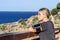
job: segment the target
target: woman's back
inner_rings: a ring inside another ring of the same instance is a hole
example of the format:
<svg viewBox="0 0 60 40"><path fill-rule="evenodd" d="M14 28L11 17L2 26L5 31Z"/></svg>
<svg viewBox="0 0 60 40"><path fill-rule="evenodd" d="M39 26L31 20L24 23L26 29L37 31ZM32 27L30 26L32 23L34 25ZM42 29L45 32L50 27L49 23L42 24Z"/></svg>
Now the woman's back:
<svg viewBox="0 0 60 40"><path fill-rule="evenodd" d="M53 23L50 21L45 22L41 23L42 30L43 31L39 33L40 37L40 40L55 40L55 36L54 27Z"/></svg>

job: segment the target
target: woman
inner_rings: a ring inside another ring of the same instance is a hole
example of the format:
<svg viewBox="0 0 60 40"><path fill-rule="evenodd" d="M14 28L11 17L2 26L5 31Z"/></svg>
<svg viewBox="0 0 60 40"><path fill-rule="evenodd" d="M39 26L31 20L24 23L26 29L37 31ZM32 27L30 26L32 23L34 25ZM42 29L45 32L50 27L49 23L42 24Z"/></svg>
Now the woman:
<svg viewBox="0 0 60 40"><path fill-rule="evenodd" d="M38 15L38 20L43 22L41 23L39 28L40 30L38 30L39 32L40 31L39 36L40 36L40 40L55 40L55 36L54 27L53 23L50 21L49 22L50 11L46 8L41 8L40 10L39 8ZM37 30L37 29L32 27L30 27L29 30L31 32L37 32Z"/></svg>

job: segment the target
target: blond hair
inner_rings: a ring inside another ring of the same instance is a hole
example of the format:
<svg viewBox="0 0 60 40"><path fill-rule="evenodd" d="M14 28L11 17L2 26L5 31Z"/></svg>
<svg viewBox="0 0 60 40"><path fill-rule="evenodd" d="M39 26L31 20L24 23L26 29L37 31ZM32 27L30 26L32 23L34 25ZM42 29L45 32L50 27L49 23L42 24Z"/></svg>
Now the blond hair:
<svg viewBox="0 0 60 40"><path fill-rule="evenodd" d="M41 11L45 11L45 13L47 16L48 19L50 15L50 13L49 9L45 8L41 8L41 9L38 10Z"/></svg>

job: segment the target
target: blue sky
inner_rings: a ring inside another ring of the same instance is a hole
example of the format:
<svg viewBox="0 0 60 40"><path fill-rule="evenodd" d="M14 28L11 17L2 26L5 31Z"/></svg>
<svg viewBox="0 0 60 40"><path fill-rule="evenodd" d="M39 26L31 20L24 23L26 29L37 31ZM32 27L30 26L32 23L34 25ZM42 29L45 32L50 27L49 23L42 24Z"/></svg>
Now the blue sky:
<svg viewBox="0 0 60 40"><path fill-rule="evenodd" d="M0 0L0 11L38 11L40 8L45 7L51 10L52 9L56 7L56 6L58 2L59 4L60 0Z"/></svg>

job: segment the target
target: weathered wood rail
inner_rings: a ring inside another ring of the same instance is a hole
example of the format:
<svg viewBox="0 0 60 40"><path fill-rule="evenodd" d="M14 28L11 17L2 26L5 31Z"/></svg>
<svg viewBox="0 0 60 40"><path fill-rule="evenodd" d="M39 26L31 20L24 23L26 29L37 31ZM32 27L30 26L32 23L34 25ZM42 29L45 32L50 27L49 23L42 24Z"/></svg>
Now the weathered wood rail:
<svg viewBox="0 0 60 40"><path fill-rule="evenodd" d="M37 36L37 34L29 32L20 33L16 32L14 33L10 33L4 34L0 34L0 40L22 40L23 39L32 37ZM55 28L55 32L57 29L60 33L60 28Z"/></svg>

